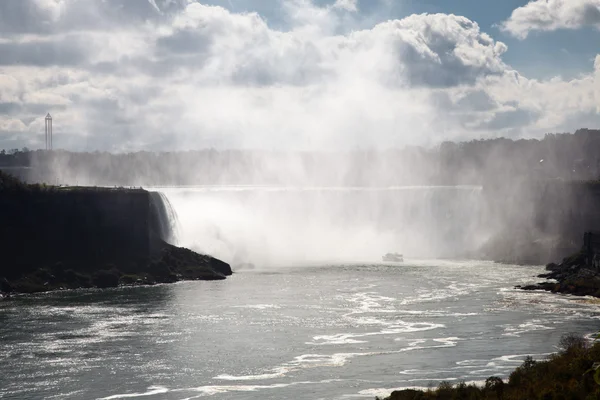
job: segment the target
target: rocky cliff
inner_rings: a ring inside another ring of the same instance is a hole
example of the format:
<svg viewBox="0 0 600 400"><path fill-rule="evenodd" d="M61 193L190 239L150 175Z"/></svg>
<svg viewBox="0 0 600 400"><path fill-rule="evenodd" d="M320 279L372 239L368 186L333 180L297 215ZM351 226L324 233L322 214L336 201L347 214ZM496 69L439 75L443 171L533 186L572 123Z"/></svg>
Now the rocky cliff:
<svg viewBox="0 0 600 400"><path fill-rule="evenodd" d="M170 207L160 195L142 189L67 187L63 188L39 185L23 185L2 174L0 183L0 291L30 292L64 288L100 286L115 286L120 283L140 283L171 282L182 279L223 279L232 273L229 265L212 257L198 254L186 249L179 248L169 243L174 237Z"/></svg>
<svg viewBox="0 0 600 400"><path fill-rule="evenodd" d="M572 181L550 180L542 181L520 180L516 177L513 182L502 186L492 185L484 186L485 203L487 208L485 214L487 220L483 222L494 234L481 250L479 256L503 262L518 263L545 264L566 257L581 249L581 238L584 232L600 229L600 189L600 181Z"/></svg>

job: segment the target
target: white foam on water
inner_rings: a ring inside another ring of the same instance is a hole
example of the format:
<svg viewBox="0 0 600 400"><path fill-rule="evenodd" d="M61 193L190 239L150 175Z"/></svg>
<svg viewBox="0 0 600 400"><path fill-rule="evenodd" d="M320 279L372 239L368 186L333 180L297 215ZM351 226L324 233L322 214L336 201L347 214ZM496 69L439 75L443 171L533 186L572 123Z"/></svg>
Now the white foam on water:
<svg viewBox="0 0 600 400"><path fill-rule="evenodd" d="M232 306L232 308L236 308L255 309L259 310L274 309L278 309L282 308L278 305L272 304L258 304L254 305L246 305Z"/></svg>
<svg viewBox="0 0 600 400"><path fill-rule="evenodd" d="M119 394L101 398L97 398L97 400L113 400L131 398L153 396L160 394L164 394L169 392L168 388L160 386L150 386L146 392L141 393Z"/></svg>
<svg viewBox="0 0 600 400"><path fill-rule="evenodd" d="M290 373L304 368L327 367L337 367L342 366L346 363L347 359L351 358L357 355L362 355L362 353L339 353L330 355L314 354L306 354L294 357L294 360L278 367L273 368L261 374L247 375L241 375L237 376L224 374L214 377L215 379L235 381L262 380L274 379L283 377Z"/></svg>
<svg viewBox="0 0 600 400"><path fill-rule="evenodd" d="M393 303L397 302L398 300L394 298L383 296L375 292L360 292L354 294L348 298L341 296L341 300L348 301L352 303L357 303L357 305L348 315L359 313L388 311L395 312L397 308L393 307Z"/></svg>
<svg viewBox="0 0 600 400"><path fill-rule="evenodd" d="M293 362L289 364L302 368L327 367L339 367L345 365L348 359L363 355L367 355L370 353L336 353L331 355L313 354L306 354L295 357Z"/></svg>
<svg viewBox="0 0 600 400"><path fill-rule="evenodd" d="M464 313L458 312L454 312L441 309L421 310L415 310L397 309L392 311L394 313L400 315L420 316L435 317L461 317L476 316L481 315L481 313L475 312L468 312ZM386 313L389 311L385 310L386 311L377 311L382 313ZM367 320L366 316L364 319Z"/></svg>
<svg viewBox="0 0 600 400"><path fill-rule="evenodd" d="M328 355L324 354L305 354L294 357L294 360L260 374L233 376L235 375L224 374L214 377L213 379L236 381L259 380L263 380L281 378L292 372L308 368L333 367L342 367L351 359L356 357L392 354L400 354L403 350L396 351L366 352L362 353L358 352L354 353L337 353ZM441 348L446 346L437 346Z"/></svg>
<svg viewBox="0 0 600 400"><path fill-rule="evenodd" d="M395 391L410 390L414 390L427 391L436 388L432 386L404 385L393 388L373 388L361 390L355 395L345 395L344 398L361 398L366 397L370 398L377 397L381 398L388 397L391 393ZM454 382L458 380L458 378L451 378L447 379L423 379L422 381L439 382L443 381ZM465 384L470 385L474 385L481 386L485 385L485 381L476 380L474 381L465 381ZM408 383L412 381L410 381L404 381Z"/></svg>
<svg viewBox="0 0 600 400"><path fill-rule="evenodd" d="M427 339L417 339L408 343L409 347L415 347L419 345L427 342Z"/></svg>
<svg viewBox="0 0 600 400"><path fill-rule="evenodd" d="M417 323L410 323L402 321L398 321L390 325L393 333L402 333L419 332L433 330L442 328L446 328L444 324L436 323L421 322Z"/></svg>
<svg viewBox="0 0 600 400"><path fill-rule="evenodd" d="M307 385L326 384L344 382L342 379L329 379L315 382L311 381L304 381L266 385L210 385L191 388L179 389L174 389L169 392L195 392L200 394L185 398L181 400L189 400L212 395L223 394L231 392L253 392L263 390L281 389L292 386L301 385Z"/></svg>
<svg viewBox="0 0 600 400"><path fill-rule="evenodd" d="M193 388L173 390L173 392L195 392L200 394L195 396L187 397L182 400L189 400L207 396L211 396L219 394L223 394L231 392L254 392L259 390L272 389L280 389L292 386L292 384L275 384L271 385L242 385L220 386L202 386Z"/></svg>
<svg viewBox="0 0 600 400"><path fill-rule="evenodd" d="M458 367L454 367L457 369L466 368L471 368L487 366L490 362L490 360L484 359L475 359L471 360L466 360L455 362Z"/></svg>
<svg viewBox="0 0 600 400"><path fill-rule="evenodd" d="M408 347L399 350L396 352L403 352L417 350L439 348L452 347L456 346L458 341L463 340L457 337L450 337L446 338L424 339L419 339L413 342L409 343ZM441 344L436 345L426 346L420 346L423 344L428 342L429 340ZM406 339L398 338L394 341L402 341Z"/></svg>
<svg viewBox="0 0 600 400"><path fill-rule="evenodd" d="M322 335L314 336L312 342L307 342L304 344L313 345L330 345L349 344L366 343L367 341L356 340L356 338L365 338L373 336L392 335L396 335L400 334L427 331L446 327L444 324L426 323L410 323L402 321L397 321L389 322L379 321L381 325L385 325L388 326L376 332L354 333L345 333L329 335Z"/></svg>
<svg viewBox="0 0 600 400"><path fill-rule="evenodd" d="M213 378L215 379L233 381L263 380L272 379L283 377L289 372L289 368L283 367L278 367L271 370L271 372L261 374L253 375L244 375L236 376L225 374L219 375Z"/></svg>
<svg viewBox="0 0 600 400"><path fill-rule="evenodd" d="M534 331L550 330L554 330L555 328L543 324L549 322L546 320L533 319L533 320L521 324L515 325L503 325L504 331L503 336L509 336L520 337L522 334Z"/></svg>
<svg viewBox="0 0 600 400"><path fill-rule="evenodd" d="M516 363L521 364L527 356L531 356L537 358L539 358L553 354L551 353L542 353L540 354L536 354L534 355L530 354L510 355L506 355L499 357L494 358L491 360L498 361L499 361L507 363Z"/></svg>
<svg viewBox="0 0 600 400"><path fill-rule="evenodd" d="M430 388L426 387L414 386L401 386L403 387L391 388L375 388L365 389L358 392L358 394L345 395L344 398L362 398L366 397L371 398L377 397L382 398L387 397L394 391L398 391L410 389L426 391Z"/></svg>
<svg viewBox="0 0 600 400"><path fill-rule="evenodd" d="M53 399L70 398L74 396L84 392L84 390L77 390L69 392L55 395L47 396L46 399Z"/></svg>
<svg viewBox="0 0 600 400"><path fill-rule="evenodd" d="M413 369L406 369L408 370L404 370L397 372L401 375L424 375L428 374L437 375L443 373L453 373L456 371L450 370L445 370L433 369L429 370Z"/></svg>
<svg viewBox="0 0 600 400"><path fill-rule="evenodd" d="M408 296L402 299L399 304L403 305L420 304L426 302L440 302L441 300L445 300L457 298L461 296L464 296L472 292L479 290L486 285L478 284L471 284L456 282L449 282L445 287L432 289L417 289L417 296Z"/></svg>
<svg viewBox="0 0 600 400"><path fill-rule="evenodd" d="M360 335L347 333L348 334L343 334L325 335L313 336L313 342L307 342L304 344L311 345L316 345L318 346L327 345L354 344L367 343L367 341L354 339L352 338L366 336L367 334Z"/></svg>
<svg viewBox="0 0 600 400"><path fill-rule="evenodd" d="M456 345L458 341L463 340L457 337L448 337L446 338L441 338L433 339L433 341L441 343L446 346L454 346Z"/></svg>
<svg viewBox="0 0 600 400"><path fill-rule="evenodd" d="M384 320L383 319L371 316L366 316L354 317L355 313L353 311L353 313L345 315L345 317L349 319L353 323L359 325L369 326L378 325L385 325L389 324L389 322Z"/></svg>

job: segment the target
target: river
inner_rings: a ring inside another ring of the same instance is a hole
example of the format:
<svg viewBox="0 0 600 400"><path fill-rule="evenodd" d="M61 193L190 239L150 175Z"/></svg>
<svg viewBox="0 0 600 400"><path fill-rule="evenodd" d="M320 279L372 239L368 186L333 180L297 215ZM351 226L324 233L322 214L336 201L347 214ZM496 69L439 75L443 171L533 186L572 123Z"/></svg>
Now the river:
<svg viewBox="0 0 600 400"><path fill-rule="evenodd" d="M600 310L591 301L537 292L524 292L513 289L513 285L534 281L543 268L492 264L488 262L407 259L404 264L348 263L242 269L223 282L188 282L150 287L66 291L20 297L0 302L0 399L191 399L209 397L215 399L373 399L377 395L386 395L394 388L436 386L441 380L479 382L492 375L506 377L528 354L539 359L555 351L561 335L571 332L589 335L597 329Z"/></svg>
<svg viewBox="0 0 600 400"><path fill-rule="evenodd" d="M540 266L501 265L482 261L448 261L448 256L475 248L487 238L486 212L479 187L308 188L238 187L161 188L168 202L168 219L179 219L175 236L181 245L216 256L232 264L235 274L222 282L183 282L178 284L108 290L80 290L26 296L0 302L0 399L192 399L210 396L215 399L373 399L396 388L437 386L442 380L480 382L493 375L505 378L528 354L539 359L555 351L560 337L566 333L592 334L597 328L600 309L590 300L513 289L515 285L539 281ZM408 258L400 264L379 262L383 253L401 251Z"/></svg>

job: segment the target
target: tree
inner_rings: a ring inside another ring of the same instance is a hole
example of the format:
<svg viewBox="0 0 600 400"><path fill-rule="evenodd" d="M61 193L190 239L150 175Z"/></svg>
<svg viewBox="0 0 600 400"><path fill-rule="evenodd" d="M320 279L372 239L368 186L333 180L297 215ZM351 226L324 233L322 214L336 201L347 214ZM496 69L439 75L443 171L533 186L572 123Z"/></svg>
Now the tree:
<svg viewBox="0 0 600 400"><path fill-rule="evenodd" d="M503 399L504 387L504 383L502 379L498 377L493 377L486 378L485 385L485 390L489 392L494 392L499 400Z"/></svg>

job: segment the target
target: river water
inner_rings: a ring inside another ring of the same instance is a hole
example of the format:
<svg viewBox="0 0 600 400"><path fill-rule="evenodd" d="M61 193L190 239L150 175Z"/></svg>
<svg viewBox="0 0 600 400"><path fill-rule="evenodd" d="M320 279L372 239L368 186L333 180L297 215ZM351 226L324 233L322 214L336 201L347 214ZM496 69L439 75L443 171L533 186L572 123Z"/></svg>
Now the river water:
<svg viewBox="0 0 600 400"><path fill-rule="evenodd" d="M0 302L0 399L191 399L209 397L213 399L373 399L396 388L436 386L441 380L479 382L492 375L506 377L528 354L540 359L554 351L561 335L570 332L588 334L597 330L600 309L589 300L512 289L513 285L535 281L542 267L523 267L480 262L408 259L403 265L372 263L297 266L240 270L224 282L184 282L176 284L100 291L82 290L34 295Z"/></svg>
<svg viewBox="0 0 600 400"><path fill-rule="evenodd" d="M540 359L555 351L560 337L566 333L591 334L597 330L600 308L589 300L513 289L514 285L534 282L544 268L443 260L453 253L472 249L486 239L486 215L480 187L353 188L198 187L161 189L168 200L169 215L179 214L178 244L225 259L232 264L236 274L221 282L192 282L146 287L58 292L0 301L0 399L191 399L207 397L215 399L373 399L396 388L437 386L441 380L479 382L492 375L506 377L528 354ZM380 263L382 253L401 251L409 256L402 264Z"/></svg>

